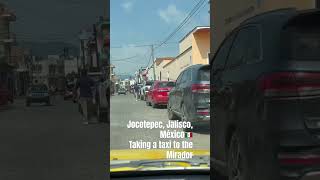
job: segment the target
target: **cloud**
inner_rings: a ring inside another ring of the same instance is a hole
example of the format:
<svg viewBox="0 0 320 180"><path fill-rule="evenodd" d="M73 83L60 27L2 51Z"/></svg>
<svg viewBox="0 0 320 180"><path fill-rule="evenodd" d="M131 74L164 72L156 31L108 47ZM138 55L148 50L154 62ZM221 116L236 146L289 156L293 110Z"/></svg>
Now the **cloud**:
<svg viewBox="0 0 320 180"><path fill-rule="evenodd" d="M171 24L177 24L181 22L186 16L186 13L177 9L176 6L177 5L171 4L165 9L161 9L159 10L159 14L160 18L166 22L166 23Z"/></svg>
<svg viewBox="0 0 320 180"><path fill-rule="evenodd" d="M127 1L121 4L121 5L123 9L127 12L130 12L132 10L133 6L134 5L132 1Z"/></svg>

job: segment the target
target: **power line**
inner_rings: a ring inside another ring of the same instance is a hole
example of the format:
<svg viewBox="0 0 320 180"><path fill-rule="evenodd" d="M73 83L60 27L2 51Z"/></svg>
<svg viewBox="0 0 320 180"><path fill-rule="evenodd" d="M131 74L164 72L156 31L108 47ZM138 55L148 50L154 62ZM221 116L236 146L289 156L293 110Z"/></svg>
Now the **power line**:
<svg viewBox="0 0 320 180"><path fill-rule="evenodd" d="M188 21L199 9L205 2L207 0L199 0L199 1L195 6L189 13L186 17L173 32L166 38L165 39L165 40L160 43L160 45L155 48L155 49L159 48L174 36Z"/></svg>
<svg viewBox="0 0 320 180"><path fill-rule="evenodd" d="M140 47L147 47L153 45L161 45L159 44L141 44L143 45L139 45L127 46L120 46L122 45L118 46L114 46L110 48L126 48L135 47L133 48ZM180 42L167 42L164 44L177 44Z"/></svg>
<svg viewBox="0 0 320 180"><path fill-rule="evenodd" d="M135 55L135 56L124 58L113 60L110 61L123 61L131 59L138 57L138 55Z"/></svg>

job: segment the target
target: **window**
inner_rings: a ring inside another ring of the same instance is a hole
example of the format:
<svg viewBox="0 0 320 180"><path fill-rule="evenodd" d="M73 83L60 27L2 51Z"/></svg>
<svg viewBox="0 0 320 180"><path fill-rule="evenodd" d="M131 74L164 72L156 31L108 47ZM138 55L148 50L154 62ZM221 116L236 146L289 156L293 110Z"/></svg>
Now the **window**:
<svg viewBox="0 0 320 180"><path fill-rule="evenodd" d="M227 61L227 67L233 67L238 66L246 62L249 63L255 62L259 60L260 60L260 37L259 30L255 27L251 26L253 27L248 27L240 30L236 38L230 51L230 54Z"/></svg>
<svg viewBox="0 0 320 180"><path fill-rule="evenodd" d="M189 77L191 77L190 70L189 68L188 70L186 70L182 78L181 83L186 83L184 82L190 81L191 78Z"/></svg>
<svg viewBox="0 0 320 180"><path fill-rule="evenodd" d="M209 66L204 66L206 67L201 67L203 68L199 69L198 76L198 80L201 81L210 81L210 71Z"/></svg>
<svg viewBox="0 0 320 180"><path fill-rule="evenodd" d="M181 72L177 79L176 83L177 85L180 84L184 73L184 72L185 71Z"/></svg>
<svg viewBox="0 0 320 180"><path fill-rule="evenodd" d="M289 59L297 60L301 61L305 60L306 61L319 61L320 55L320 37L319 28L305 28L301 29L301 27L299 30L295 29L288 32L289 39L285 44L288 52L286 52Z"/></svg>
<svg viewBox="0 0 320 180"><path fill-rule="evenodd" d="M234 34L231 35L227 37L219 48L218 51L214 57L213 64L212 63L212 68L224 68L225 63L228 56L229 51L232 44L234 38Z"/></svg>
<svg viewBox="0 0 320 180"><path fill-rule="evenodd" d="M175 86L175 83L171 81L167 82L159 82L158 87L160 88L173 87Z"/></svg>

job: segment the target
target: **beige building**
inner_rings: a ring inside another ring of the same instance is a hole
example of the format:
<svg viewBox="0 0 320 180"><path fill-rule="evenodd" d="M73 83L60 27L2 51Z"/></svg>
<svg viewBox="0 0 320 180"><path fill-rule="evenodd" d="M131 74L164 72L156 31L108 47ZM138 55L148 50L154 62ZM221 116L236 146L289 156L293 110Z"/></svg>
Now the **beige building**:
<svg viewBox="0 0 320 180"><path fill-rule="evenodd" d="M161 58L156 58L155 63L155 68L156 66L155 70L156 80L168 80L168 76L166 73L168 73L164 67L167 64L173 60L174 60L174 57L165 57ZM153 70L152 67L149 71L150 75L153 76ZM166 77L167 79L165 79Z"/></svg>
<svg viewBox="0 0 320 180"><path fill-rule="evenodd" d="M158 60L158 63L156 63L156 80L175 80L184 69L192 65L199 64L208 64L209 62L208 56L210 49L210 27L198 26L200 27L196 27L185 36L179 43L179 55L174 58Z"/></svg>
<svg viewBox="0 0 320 180"><path fill-rule="evenodd" d="M237 26L244 20L250 17L263 12L284 8L309 9L319 7L320 1L318 0L215 0L211 0L210 15L212 40L211 43L211 52L215 52L215 51L224 38L231 30ZM212 56L213 54L209 55Z"/></svg>

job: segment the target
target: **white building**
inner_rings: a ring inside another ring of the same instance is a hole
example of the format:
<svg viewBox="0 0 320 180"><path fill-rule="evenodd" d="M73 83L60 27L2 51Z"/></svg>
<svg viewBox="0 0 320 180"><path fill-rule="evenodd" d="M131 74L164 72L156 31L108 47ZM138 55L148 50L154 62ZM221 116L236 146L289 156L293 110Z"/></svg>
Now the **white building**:
<svg viewBox="0 0 320 180"><path fill-rule="evenodd" d="M75 72L73 73L78 73L78 67L80 67L79 64L80 66L79 60L77 58L73 58L71 59L65 59L64 62L64 71L65 75L69 74Z"/></svg>

